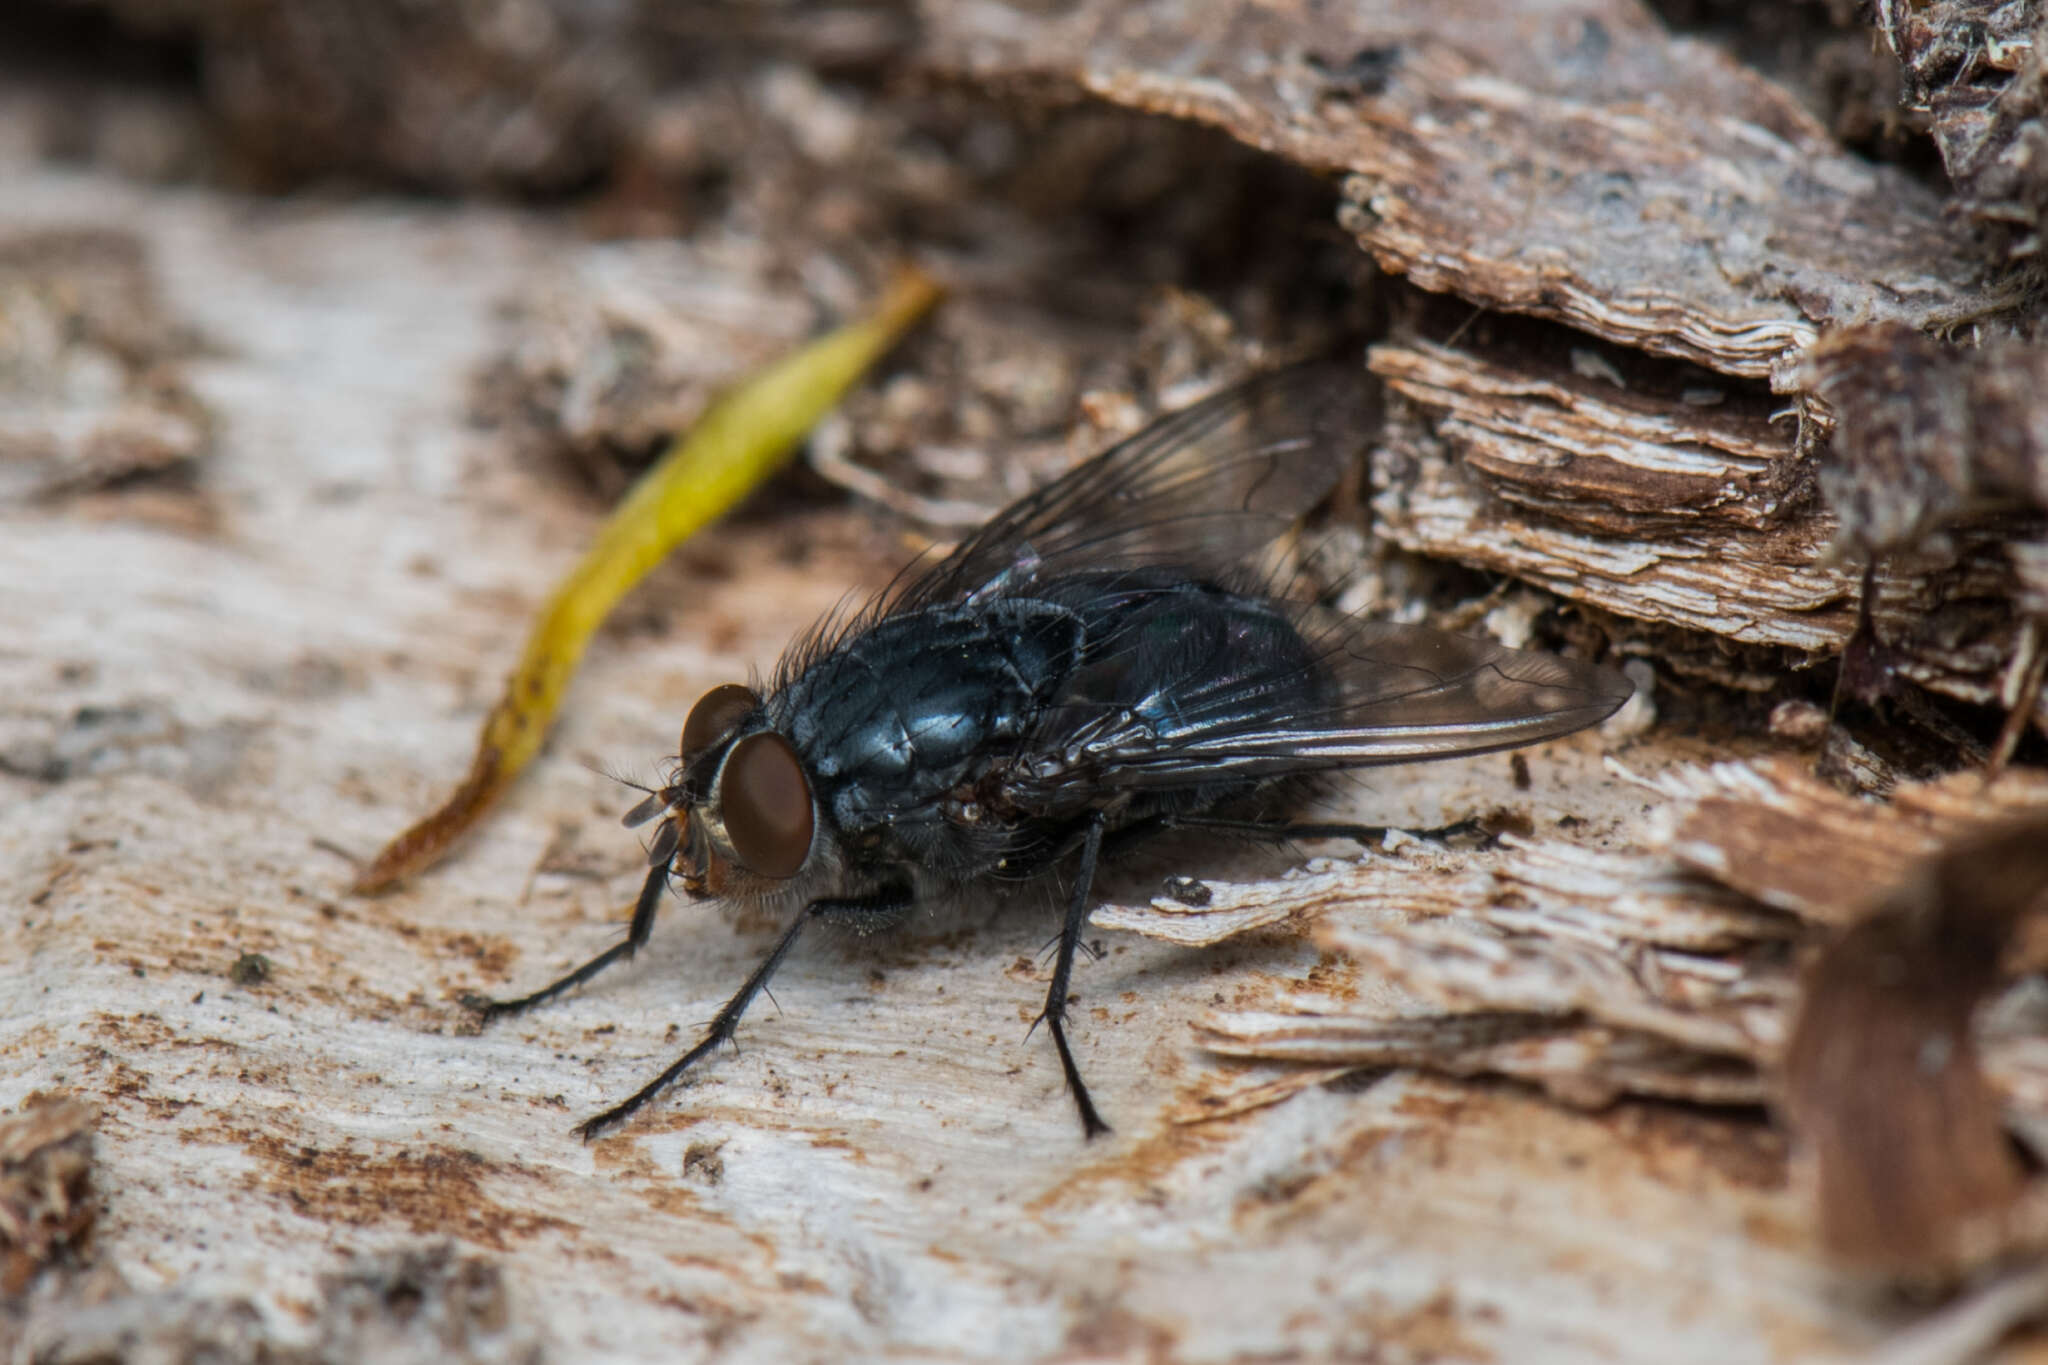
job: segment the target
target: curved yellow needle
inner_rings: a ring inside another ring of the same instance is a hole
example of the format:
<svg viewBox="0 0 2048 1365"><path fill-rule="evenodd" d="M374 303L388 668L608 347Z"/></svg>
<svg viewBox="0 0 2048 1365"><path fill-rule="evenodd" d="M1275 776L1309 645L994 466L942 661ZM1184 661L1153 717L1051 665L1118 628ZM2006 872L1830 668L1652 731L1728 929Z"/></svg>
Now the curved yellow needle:
<svg viewBox="0 0 2048 1365"><path fill-rule="evenodd" d="M871 315L826 336L764 370L718 400L633 487L574 570L553 594L528 639L524 653L482 730L469 775L441 806L390 842L356 878L352 889L361 894L387 888L435 863L481 816L538 751L589 639L620 598L680 542L723 513L782 464L812 427L938 298L938 285L919 272L907 270L895 280Z"/></svg>

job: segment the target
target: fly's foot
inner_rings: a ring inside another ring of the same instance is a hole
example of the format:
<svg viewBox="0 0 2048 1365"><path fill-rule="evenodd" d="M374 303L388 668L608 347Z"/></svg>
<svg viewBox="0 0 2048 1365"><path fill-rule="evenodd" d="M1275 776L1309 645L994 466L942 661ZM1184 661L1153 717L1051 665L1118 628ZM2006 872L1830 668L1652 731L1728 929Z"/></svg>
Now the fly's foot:
<svg viewBox="0 0 2048 1365"><path fill-rule="evenodd" d="M471 991L459 997L459 1006L471 1014L471 1022L480 1029L501 1018L522 1012L527 1002L522 1001L503 1001Z"/></svg>
<svg viewBox="0 0 2048 1365"><path fill-rule="evenodd" d="M1082 1078L1065 1033L1067 1003L1063 1001L1056 1011L1050 1003L1034 1020L1027 1034L1027 1040L1044 1023L1051 1032L1068 1089L1075 1101L1087 1141L1111 1133L1113 1129L1100 1116Z"/></svg>
<svg viewBox="0 0 2048 1365"><path fill-rule="evenodd" d="M579 1140L587 1144L593 1142L607 1130L621 1123L627 1115L614 1110L608 1110L579 1124L572 1130Z"/></svg>

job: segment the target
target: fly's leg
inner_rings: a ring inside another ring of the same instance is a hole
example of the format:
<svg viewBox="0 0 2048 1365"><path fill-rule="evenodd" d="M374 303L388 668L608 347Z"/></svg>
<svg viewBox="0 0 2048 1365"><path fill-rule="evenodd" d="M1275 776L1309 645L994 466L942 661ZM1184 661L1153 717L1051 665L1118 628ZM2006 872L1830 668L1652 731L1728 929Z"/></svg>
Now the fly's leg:
<svg viewBox="0 0 2048 1365"><path fill-rule="evenodd" d="M660 864L651 869L640 893L626 938L576 969L532 994L512 1000L501 1001L473 993L462 996L461 1004L475 1013L481 1023L524 1012L591 979L616 962L631 959L648 941L660 902L667 885L668 863L665 858Z"/></svg>
<svg viewBox="0 0 2048 1365"><path fill-rule="evenodd" d="M1105 818L1099 814L1092 819L1083 840L1075 882L1058 941L1058 954L1044 1011L1038 1018L1049 1026L1068 1087L1075 1100L1087 1139L1112 1131L1096 1111L1069 1046L1064 1027L1071 973L1087 917L1094 875L1104 839Z"/></svg>
<svg viewBox="0 0 2048 1365"><path fill-rule="evenodd" d="M794 919L768 955L712 1021L702 1038L684 1055L643 1088L618 1105L578 1125L575 1132L586 1141L626 1119L646 1105L722 1042L729 1041L756 995L762 992L805 928L815 921L837 922L867 931L898 917L912 902L909 886L897 884L864 897L819 900L811 903Z"/></svg>
<svg viewBox="0 0 2048 1365"><path fill-rule="evenodd" d="M1211 829L1228 831L1277 842L1305 839L1351 839L1366 848L1383 839L1395 826L1371 826L1351 823L1273 822L1199 816L1171 815L1160 817L1160 827L1168 829ZM1444 826L1408 832L1418 837L1439 839L1480 832L1479 819L1473 817Z"/></svg>

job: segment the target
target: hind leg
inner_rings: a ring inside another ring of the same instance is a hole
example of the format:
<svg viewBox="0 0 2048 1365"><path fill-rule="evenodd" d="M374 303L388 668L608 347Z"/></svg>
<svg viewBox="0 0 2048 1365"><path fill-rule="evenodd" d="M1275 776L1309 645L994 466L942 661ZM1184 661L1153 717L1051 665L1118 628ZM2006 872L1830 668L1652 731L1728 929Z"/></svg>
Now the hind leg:
<svg viewBox="0 0 2048 1365"><path fill-rule="evenodd" d="M1064 1029L1071 973L1089 911L1093 881L1104 838L1106 819L1098 814L1090 823L1081 845L1079 865L1058 942L1057 957L1044 1011L1039 1017L1050 1029L1070 1093L1074 1096L1087 1139L1112 1131L1098 1114L1076 1064Z"/></svg>
<svg viewBox="0 0 2048 1365"><path fill-rule="evenodd" d="M768 955L721 1010L696 1045L642 1089L618 1105L580 1124L575 1131L586 1141L626 1119L650 1102L721 1043L730 1040L755 997L762 992L805 928L815 921L837 922L867 931L898 918L912 902L908 886L893 886L864 897L819 900L810 904L794 919Z"/></svg>

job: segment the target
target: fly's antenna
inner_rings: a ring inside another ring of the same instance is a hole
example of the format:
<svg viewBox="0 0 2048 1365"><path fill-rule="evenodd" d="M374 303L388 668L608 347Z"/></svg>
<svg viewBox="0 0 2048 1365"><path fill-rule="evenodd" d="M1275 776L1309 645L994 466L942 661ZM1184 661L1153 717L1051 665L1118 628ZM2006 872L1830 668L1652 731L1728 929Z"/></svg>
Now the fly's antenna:
<svg viewBox="0 0 2048 1365"><path fill-rule="evenodd" d="M646 823L668 810L678 794L673 779L658 786L652 786L629 777L605 765L584 763L585 769L645 795L622 817L621 824L630 829Z"/></svg>
<svg viewBox="0 0 2048 1365"><path fill-rule="evenodd" d="M621 785L649 795L656 794L660 789L627 776L608 763L601 764L586 761L581 764L587 771Z"/></svg>

